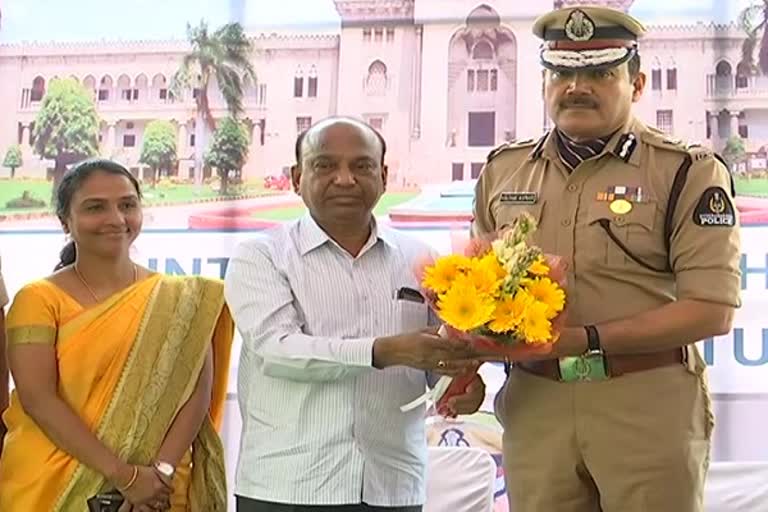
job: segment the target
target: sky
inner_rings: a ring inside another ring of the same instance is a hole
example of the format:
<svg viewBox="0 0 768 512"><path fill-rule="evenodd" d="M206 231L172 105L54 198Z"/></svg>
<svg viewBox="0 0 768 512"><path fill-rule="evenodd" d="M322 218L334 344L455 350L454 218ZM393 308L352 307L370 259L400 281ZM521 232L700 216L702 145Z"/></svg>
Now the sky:
<svg viewBox="0 0 768 512"><path fill-rule="evenodd" d="M77 41L100 40L184 39L187 22L197 23L201 19L206 19L213 27L230 20L230 5L238 0L0 0L2 15L2 27L0 31L0 43L15 43L25 41ZM242 4L247 28L252 30L261 27L283 27L298 30L335 30L338 26L339 20L332 0L239 0ZM636 0L630 12L647 24L667 24L715 21L721 23L734 19L739 10L753 0ZM535 0L550 5L552 0Z"/></svg>

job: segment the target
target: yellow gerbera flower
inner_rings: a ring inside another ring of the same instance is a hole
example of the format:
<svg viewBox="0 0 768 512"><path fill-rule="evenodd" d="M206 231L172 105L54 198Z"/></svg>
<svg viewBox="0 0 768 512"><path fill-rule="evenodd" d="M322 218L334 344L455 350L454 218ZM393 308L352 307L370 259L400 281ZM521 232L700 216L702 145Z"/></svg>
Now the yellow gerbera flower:
<svg viewBox="0 0 768 512"><path fill-rule="evenodd" d="M441 257L437 259L433 265L426 267L422 281L422 286L437 293L444 293L449 289L456 278L464 270L470 267L471 263L468 257L453 254Z"/></svg>
<svg viewBox="0 0 768 512"><path fill-rule="evenodd" d="M528 306L517 330L519 334L527 343L535 344L548 343L552 338L552 325L549 319L547 318L548 306L542 302L535 301L528 305Z"/></svg>
<svg viewBox="0 0 768 512"><path fill-rule="evenodd" d="M501 280L508 275L506 271L499 261L494 252L490 252L481 258L480 257L478 264L483 267L491 269L497 278L497 279Z"/></svg>
<svg viewBox="0 0 768 512"><path fill-rule="evenodd" d="M547 307L547 318L552 320L557 314L563 310L565 303L565 293L559 285L546 276L539 278L528 280L523 285L527 292L531 294L535 300L544 303Z"/></svg>
<svg viewBox="0 0 768 512"><path fill-rule="evenodd" d="M459 279L466 278L473 287L480 293L486 295L495 295L499 288L502 282L502 278L498 276L498 264L493 257L493 262L490 259L480 259L472 258L472 266L465 272L465 276Z"/></svg>
<svg viewBox="0 0 768 512"><path fill-rule="evenodd" d="M500 334L507 333L517 328L525 314L527 307L533 302L533 298L524 290L520 289L513 297L509 297L497 304L496 308L493 315L493 319L487 327L494 332Z"/></svg>
<svg viewBox="0 0 768 512"><path fill-rule="evenodd" d="M546 276L550 272L550 268L547 264L543 256L539 256L528 268L528 272L534 275L539 276Z"/></svg>
<svg viewBox="0 0 768 512"><path fill-rule="evenodd" d="M457 329L465 332L482 326L492 318L495 306L493 299L489 296L481 294L466 280L462 279L457 281L443 294L438 297L438 316L449 325Z"/></svg>

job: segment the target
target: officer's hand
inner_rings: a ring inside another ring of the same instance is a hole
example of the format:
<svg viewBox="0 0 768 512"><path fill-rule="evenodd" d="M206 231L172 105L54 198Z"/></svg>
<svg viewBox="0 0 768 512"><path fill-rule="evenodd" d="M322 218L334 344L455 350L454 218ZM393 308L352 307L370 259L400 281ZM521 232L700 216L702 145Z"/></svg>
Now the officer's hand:
<svg viewBox="0 0 768 512"><path fill-rule="evenodd" d="M454 396L448 399L445 405L445 410L440 412L449 417L455 417L459 415L463 415L472 414L478 411L485 399L485 394L486 388L481 376L476 374L473 379L467 387L464 393L459 395Z"/></svg>
<svg viewBox="0 0 768 512"><path fill-rule="evenodd" d="M445 338L438 335L436 327L427 330L376 339L373 348L373 365L378 368L400 365L422 370L433 370L441 374L453 376L472 371L479 363L475 357L476 352L469 343L452 338Z"/></svg>

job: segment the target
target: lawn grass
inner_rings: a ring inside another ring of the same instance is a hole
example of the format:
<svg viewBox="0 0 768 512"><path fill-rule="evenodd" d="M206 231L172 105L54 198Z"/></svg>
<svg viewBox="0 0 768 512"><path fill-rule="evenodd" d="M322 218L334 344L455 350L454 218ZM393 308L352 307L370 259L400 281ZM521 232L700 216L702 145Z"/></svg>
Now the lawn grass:
<svg viewBox="0 0 768 512"><path fill-rule="evenodd" d="M288 221L293 220L301 216L305 211L305 207L301 205L299 206L278 207L272 209L257 211L252 213L253 217L261 219L279 221ZM390 209L413 198L418 195L418 192L392 192L390 193L385 193L382 197L374 210L374 214L378 216L386 215Z"/></svg>
<svg viewBox="0 0 768 512"><path fill-rule="evenodd" d="M219 197L219 192L204 184L200 189L194 184L163 185L152 188L148 185L143 186L144 206L152 206L159 203L168 203L181 204L200 199ZM41 208L10 209L5 207L6 203L12 199L21 197L24 191L29 191L31 196L49 203L51 193L52 183L44 180L0 180L0 213L5 214L46 211L49 207ZM260 193L265 191L261 185L248 185L247 193Z"/></svg>
<svg viewBox="0 0 768 512"><path fill-rule="evenodd" d="M752 178L754 179L735 178L735 184L737 195L768 196L768 179L764 178Z"/></svg>

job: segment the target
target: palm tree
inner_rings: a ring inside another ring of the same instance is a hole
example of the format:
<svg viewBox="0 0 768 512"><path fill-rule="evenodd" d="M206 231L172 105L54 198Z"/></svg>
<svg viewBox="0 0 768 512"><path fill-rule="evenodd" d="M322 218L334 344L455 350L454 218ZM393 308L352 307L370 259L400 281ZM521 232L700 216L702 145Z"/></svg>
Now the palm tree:
<svg viewBox="0 0 768 512"><path fill-rule="evenodd" d="M742 57L737 69L741 69L743 74L752 75L761 73L768 75L768 0L753 0L753 3L741 12L738 19L739 26L746 32L747 36L742 45ZM754 55L756 48L758 52L758 60L756 65Z"/></svg>
<svg viewBox="0 0 768 512"><path fill-rule="evenodd" d="M211 78L215 78L218 87L226 103L229 112L234 118L243 112L243 78L248 77L252 83L256 83L256 75L250 60L253 47L239 23L227 23L210 34L206 21L202 21L195 28L187 24L187 38L191 46L191 51L183 58L180 68L173 77L172 88L175 97L181 98L184 90L192 86L195 91L196 110L195 135L195 183L202 183L202 170L203 160L210 134L215 130L216 124L210 108L209 98Z"/></svg>

